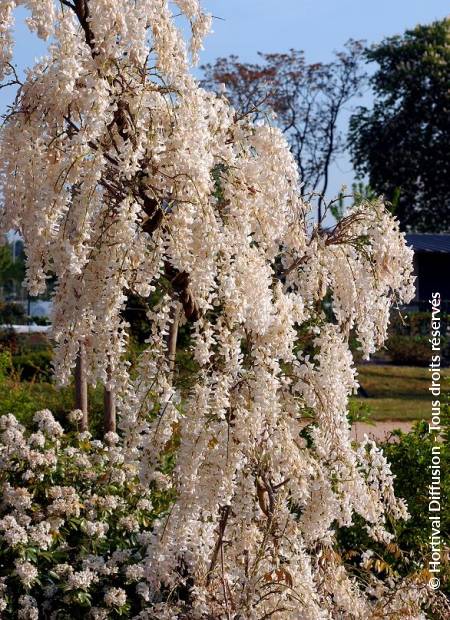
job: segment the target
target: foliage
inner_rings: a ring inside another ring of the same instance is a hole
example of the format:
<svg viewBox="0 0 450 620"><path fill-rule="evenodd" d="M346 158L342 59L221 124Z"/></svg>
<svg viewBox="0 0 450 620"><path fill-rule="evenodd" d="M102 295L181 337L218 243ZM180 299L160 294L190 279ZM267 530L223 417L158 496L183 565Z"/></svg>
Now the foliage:
<svg viewBox="0 0 450 620"><path fill-rule="evenodd" d="M48 410L36 412L34 418L39 429L30 434L11 416L0 417L0 447L1 451L0 478L3 500L0 510L0 530L2 534L0 545L0 607L3 619L48 617L57 618L109 618L132 617L145 607L148 596L148 586L143 582L145 549L149 539L147 532L153 520L167 509L167 498L152 492L140 483L137 468L126 461L117 435L110 432L103 443L92 440L89 434L65 433ZM72 420L76 421L79 411L71 414Z"/></svg>
<svg viewBox="0 0 450 620"><path fill-rule="evenodd" d="M431 479L430 469L432 449L436 444L435 433L429 431L429 424L425 421L417 423L411 433L394 432L392 440L383 444L383 450L391 465L392 470L396 477L394 485L397 493L407 501L410 519L399 526L398 545L413 556L427 558L429 551L429 543L430 529L428 505L429 499L429 487ZM441 527L443 548L442 557L445 582L445 592L450 595L450 565L448 553L450 549L450 514L447 508L450 501L450 445L448 441L448 435L450 428L448 406L443 406L442 417L442 437L440 455L441 477L440 485L441 495Z"/></svg>
<svg viewBox="0 0 450 620"><path fill-rule="evenodd" d="M7 302L5 303L0 303L0 325L19 325L27 323L27 319L25 310L22 304L13 302Z"/></svg>
<svg viewBox="0 0 450 620"><path fill-rule="evenodd" d="M24 278L25 270L23 255L18 256L15 261L13 260L11 248L9 244L6 243L0 246L0 285L3 295L12 293L15 287L20 286ZM1 316L0 318L0 324L2 323Z"/></svg>
<svg viewBox="0 0 450 620"><path fill-rule="evenodd" d="M372 109L362 107L351 119L350 143L353 154L353 163L362 175L368 174L370 186L396 205L395 211L404 230L429 231L440 232L450 229L450 167L448 155L448 145L450 138L450 90L450 18L427 25L418 26L402 35L388 38L366 50L367 61L379 64L371 80L375 95L375 101Z"/></svg>
<svg viewBox="0 0 450 620"><path fill-rule="evenodd" d="M423 336L429 336L431 328L431 322L432 316L431 312L411 312L405 313L396 311L392 313L390 322L389 333L393 335ZM446 335L450 326L449 321L449 316L445 313L441 313L440 318L440 329L442 336Z"/></svg>
<svg viewBox="0 0 450 620"><path fill-rule="evenodd" d="M430 312L413 312L402 314L394 311L391 318L388 335L385 346L388 357L396 364L415 366L427 366L430 362L430 344L429 340L431 329L431 320L432 316ZM448 315L444 313L441 316L440 328L441 334L441 362L447 365L450 361L450 340L447 335L448 325Z"/></svg>
<svg viewBox="0 0 450 620"><path fill-rule="evenodd" d="M73 386L59 388L53 384L44 382L21 382L17 376L11 376L11 366L5 370L6 377L0 380L0 415L13 413L22 424L29 428L35 412L43 408L51 406L57 420L64 424L68 414L73 409L74 399L74 390ZM99 386L95 388L89 387L90 429L94 437L100 437L102 429L103 405L103 389ZM2 356L7 354L1 352Z"/></svg>
<svg viewBox="0 0 450 620"><path fill-rule="evenodd" d="M432 449L436 444L435 440L436 434L429 431L428 422L422 421L416 424L411 432L394 431L389 439L380 446L389 462L394 478L394 486L396 494L404 499L408 505L409 519L395 524L395 542L385 547L375 544L367 534L366 524L362 518L357 518L351 528L341 528L338 533L339 551L347 561L354 565L356 573L364 563L366 568L375 568L381 579L387 579L391 576L401 574L406 576L415 570L426 582L431 575L428 571L428 559L430 559L430 543L431 527L428 508L431 477L430 469ZM449 424L448 406L444 404L442 420L442 438L440 454L441 476L440 486L441 492L441 557L442 563L440 575L442 597L450 596L450 563L449 559L450 541L450 512L444 508L450 504L450 446L448 442ZM441 599L436 606L441 612L438 617L448 617L448 603Z"/></svg>
<svg viewBox="0 0 450 620"><path fill-rule="evenodd" d="M30 352L39 351L43 350L47 351L51 349L51 343L49 340L47 335L43 333L28 333L20 334L11 328L0 330L0 348L9 350L13 355L17 354L18 355L26 354Z"/></svg>
<svg viewBox="0 0 450 620"><path fill-rule="evenodd" d="M22 381L39 381L50 382L52 375L52 354L51 350L38 350L12 356L12 362L13 368Z"/></svg>
<svg viewBox="0 0 450 620"><path fill-rule="evenodd" d="M352 193L354 197L355 203L358 204L376 199L376 194L372 188L369 185L365 184L361 181L352 184Z"/></svg>
<svg viewBox="0 0 450 620"><path fill-rule="evenodd" d="M9 373L12 365L11 360L11 355L9 351L0 350L0 383L5 380Z"/></svg>
<svg viewBox="0 0 450 620"><path fill-rule="evenodd" d="M386 346L387 354L393 363L402 365L413 366L427 366L430 362L430 347L429 338L425 336L417 336L393 335L386 340Z"/></svg>

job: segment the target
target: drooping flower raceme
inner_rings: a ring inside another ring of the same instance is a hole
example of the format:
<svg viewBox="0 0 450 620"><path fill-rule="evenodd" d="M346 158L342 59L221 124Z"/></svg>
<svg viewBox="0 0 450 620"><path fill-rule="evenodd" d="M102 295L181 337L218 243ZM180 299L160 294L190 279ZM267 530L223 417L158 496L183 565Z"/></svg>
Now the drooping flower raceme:
<svg viewBox="0 0 450 620"><path fill-rule="evenodd" d="M363 516L377 540L389 540L385 516L406 517L405 507L392 495L392 475L370 445L358 451L352 446L346 414L349 395L358 387L348 340L355 334L366 357L384 342L390 305L408 301L413 296L412 257L394 220L379 201L357 206L330 231L310 225L309 208L299 197L299 177L292 157L279 129L242 118L223 99L201 89L189 72L189 52L176 22L184 16L191 25L190 53L195 59L210 23L196 0L178 0L173 15L166 0L70 0L59 2L28 0L32 28L41 36L51 35L48 56L31 68L1 134L2 229L18 228L26 242L28 284L33 295L42 291L50 274L56 275L53 326L56 377L63 383L69 379L81 341L85 345L89 380L107 382L116 391L128 458L141 462L141 480L176 496L168 516L156 523L148 542L145 567L147 618L300 618L361 617L389 612L388 602L375 598L332 554L334 526L351 524L354 513ZM151 335L132 380L126 359L127 326L121 315L128 290L145 298L158 288L160 300L150 313ZM178 313L189 327L196 372L188 393L181 394L173 377L168 337ZM11 44L7 23L16 2L1 0L3 49L0 58L7 73ZM421 598L412 586L402 590L402 603L412 618L420 617ZM120 601L123 593L112 589L105 594L106 607ZM167 452L176 445L175 466L167 473ZM21 530L10 526L11 536L21 536Z"/></svg>

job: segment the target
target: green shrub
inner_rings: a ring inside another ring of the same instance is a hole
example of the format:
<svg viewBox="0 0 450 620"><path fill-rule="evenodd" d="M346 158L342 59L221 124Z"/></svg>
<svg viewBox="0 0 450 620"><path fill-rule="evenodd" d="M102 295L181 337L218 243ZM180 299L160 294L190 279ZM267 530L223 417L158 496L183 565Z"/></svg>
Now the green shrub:
<svg viewBox="0 0 450 620"><path fill-rule="evenodd" d="M43 349L45 350L28 351L29 352L11 356L12 360L13 368L22 381L43 381L50 382L52 377L52 367L51 363L52 359L52 351Z"/></svg>
<svg viewBox="0 0 450 620"><path fill-rule="evenodd" d="M0 383L5 380L11 371L12 365L11 355L9 350L0 350Z"/></svg>
<svg viewBox="0 0 450 620"><path fill-rule="evenodd" d="M428 556L430 529L428 506L429 499L428 486L431 481L431 474L430 469L432 449L436 444L435 439L435 433L430 433L428 423L423 420L415 425L411 432L405 433L398 431L394 432L395 441L383 443L383 450L396 477L394 485L397 495L406 499L411 518L402 525L399 532L399 545L406 551L415 555L419 551L422 557ZM448 442L450 429L448 413L444 414L445 433L442 438L440 454L441 464L441 529L443 536L442 547L449 544L450 528L450 512L448 508L450 504L450 446ZM448 570L450 567L447 563L447 578L450 577ZM449 583L446 589L450 594Z"/></svg>
<svg viewBox="0 0 450 620"><path fill-rule="evenodd" d="M412 312L401 314L397 311L392 313L387 340L385 345L387 354L391 361L397 364L409 365L428 366L431 354L431 347L429 341L431 325L431 312ZM444 313L441 317L441 356L444 364L450 364L450 339L447 334L449 329L448 320L448 315Z"/></svg>
<svg viewBox="0 0 450 620"><path fill-rule="evenodd" d="M415 312L399 313L397 310L391 313L390 328L390 332L393 336L394 334L412 336L429 336L431 319L431 312ZM441 313L441 333L443 337L447 334L448 326L448 315L445 313Z"/></svg>
<svg viewBox="0 0 450 620"><path fill-rule="evenodd" d="M5 303L0 303L0 325L11 325L18 324L16 325L26 324L27 315L24 308L21 304L13 302L7 302Z"/></svg>
<svg viewBox="0 0 450 620"><path fill-rule="evenodd" d="M436 445L436 434L429 432L428 422L422 421L417 423L409 433L394 431L391 437L381 445L394 477L394 487L396 495L406 501L410 515L409 520L393 523L395 542L385 546L376 543L369 537L364 520L358 516L351 528L338 528L339 550L345 560L354 565L357 573L361 560L365 557L380 574L387 578L394 574L406 575L411 573L422 574L427 582L430 576L427 571L430 548L429 539L431 532L428 507L431 476L430 470L432 447ZM449 408L445 405L442 417L442 428L440 457L441 461L441 537L442 547L441 586L440 591L445 596L450 596L450 567L449 560L450 512L447 508L450 504L450 423ZM438 617L431 614L430 618Z"/></svg>
<svg viewBox="0 0 450 620"><path fill-rule="evenodd" d="M427 336L391 335L386 342L386 347L387 353L392 362L399 364L416 366L428 366L430 361L431 351L430 344Z"/></svg>

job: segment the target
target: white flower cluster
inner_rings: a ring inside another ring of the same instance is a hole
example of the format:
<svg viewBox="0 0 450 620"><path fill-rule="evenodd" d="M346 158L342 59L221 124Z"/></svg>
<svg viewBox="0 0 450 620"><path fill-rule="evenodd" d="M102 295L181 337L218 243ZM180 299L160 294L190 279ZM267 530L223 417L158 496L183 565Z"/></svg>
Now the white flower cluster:
<svg viewBox="0 0 450 620"><path fill-rule="evenodd" d="M32 620L44 617L77 617L78 611L84 615L86 606L94 607L89 617L110 617L111 610L135 615L145 608L145 601L141 594L145 588L145 549L148 537L147 530L155 515L151 493L140 485L137 468L125 463L121 446L101 443L86 436L78 437L61 433L59 425L48 410L36 413L37 433L28 433L12 415L0 417L0 492L2 499L0 506L0 612L5 611L11 617ZM160 509L167 505L160 496L159 503ZM119 485L115 482L118 471L121 475ZM44 440L36 442L36 436Z"/></svg>
<svg viewBox="0 0 450 620"><path fill-rule="evenodd" d="M148 539L144 574L148 584L139 588L147 607L141 618L245 618L314 619L368 616L374 598L337 563L329 562L335 525L350 525L355 512L364 518L378 538L389 538L384 526L386 513L404 517L402 506L394 499L389 468L369 447L357 452L351 442L347 414L348 397L357 386L348 340L354 331L366 356L384 341L391 303L409 301L413 295L412 256L396 223L380 201L357 206L329 232L310 225L309 208L299 197L299 181L295 163L279 130L264 124L256 126L238 116L223 99L202 90L189 73L187 48L166 0L80 0L58 3L42 22L42 2L29 0L33 28L43 36L53 31L48 57L31 69L1 134L0 182L4 201L0 227L19 229L26 241L28 281L32 294L41 291L50 273L57 277L52 334L57 344L55 364L58 380L68 382L81 341L85 346L89 380L102 380L116 391L129 462L141 462L140 481L176 498L167 516L158 521ZM160 304L150 313L151 336L133 380L124 357L127 345L126 325L121 317L127 290L146 297L157 288L164 291ZM168 343L175 314L180 311L192 334L192 355L198 369L188 394L180 394L173 382ZM192 26L191 52L195 58L209 23L197 0L177 0L176 5ZM61 486L51 491L48 511L53 520L79 517L75 489ZM57 454L23 445L32 473L56 465ZM83 529L101 541L112 535L89 515ZM122 602L124 596L112 586L103 599L108 608ZM116 525L132 537L138 524L129 514ZM127 470L120 467L110 474L113 486L127 484ZM20 541L27 519L7 528L11 540ZM169 447L177 445L175 467L167 469ZM0 1L0 9L8 21L13 2ZM58 433L42 414L43 432ZM410 618L422 616L412 597ZM76 578L77 584L92 581L90 571ZM20 440L20 432L12 425L5 433ZM8 30L1 32L9 56Z"/></svg>
<svg viewBox="0 0 450 620"><path fill-rule="evenodd" d="M8 64L12 58L13 40L11 31L14 23L13 14L13 10L16 5L16 0L10 0L8 1L4 1L0 3L0 79L2 79L9 73L8 68L9 70Z"/></svg>

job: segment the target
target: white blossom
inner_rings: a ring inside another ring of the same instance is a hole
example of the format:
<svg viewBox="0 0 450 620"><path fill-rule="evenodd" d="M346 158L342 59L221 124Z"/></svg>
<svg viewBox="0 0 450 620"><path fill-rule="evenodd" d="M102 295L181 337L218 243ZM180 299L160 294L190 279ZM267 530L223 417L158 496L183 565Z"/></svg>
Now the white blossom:
<svg viewBox="0 0 450 620"><path fill-rule="evenodd" d="M126 593L123 589L119 588L111 588L105 593L104 600L107 607L119 607L123 606L126 602Z"/></svg>
<svg viewBox="0 0 450 620"><path fill-rule="evenodd" d="M36 579L38 575L38 572L35 566L31 563L27 561L23 561L17 560L15 564L15 571L17 575L25 587L30 587Z"/></svg>

